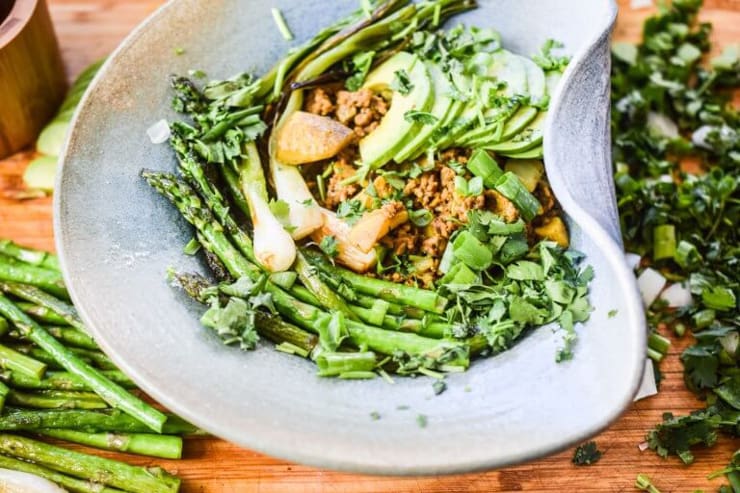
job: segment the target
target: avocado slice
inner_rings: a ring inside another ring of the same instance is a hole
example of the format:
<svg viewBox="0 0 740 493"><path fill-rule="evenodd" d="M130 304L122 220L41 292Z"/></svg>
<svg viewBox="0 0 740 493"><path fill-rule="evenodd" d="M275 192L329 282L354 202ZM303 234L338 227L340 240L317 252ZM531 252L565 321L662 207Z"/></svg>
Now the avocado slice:
<svg viewBox="0 0 740 493"><path fill-rule="evenodd" d="M508 154L508 157L514 159L542 159L543 155L543 149L542 145L538 146L520 153Z"/></svg>
<svg viewBox="0 0 740 493"><path fill-rule="evenodd" d="M391 106L375 130L358 142L363 166L373 169L381 167L393 158L399 150L423 128L422 124L406 120L405 115L409 110L428 111L432 104L434 97L431 80L424 63L416 56L406 52L399 52L370 73L362 87L377 92L391 92ZM412 85L409 91L405 94L391 89L391 85L399 71L405 71Z"/></svg>
<svg viewBox="0 0 740 493"><path fill-rule="evenodd" d="M530 193L535 190L544 173L544 167L542 161L538 159L509 159L504 168L505 171L510 171L517 175Z"/></svg>
<svg viewBox="0 0 740 493"><path fill-rule="evenodd" d="M461 144L470 147L474 147L496 142L508 140L521 131L537 116L539 110L534 106L521 107L517 106L513 108L499 120L482 128L475 129L467 135ZM541 68L529 59L517 55L509 54L510 57L515 57L520 62L517 66L523 68L527 81L527 93L517 93L529 97L532 102L538 102L547 95L545 75ZM509 69L509 73L513 72Z"/></svg>
<svg viewBox="0 0 740 493"><path fill-rule="evenodd" d="M434 96L433 104L428 112L437 119L435 123L430 125L423 125L421 129L408 141L403 146L395 155L393 160L399 163L406 161L427 143L434 131L441 127L445 119L445 117L452 107L453 101L450 95L450 83L443 71L436 63L426 62L425 64L428 72L431 78Z"/></svg>
<svg viewBox="0 0 740 493"><path fill-rule="evenodd" d="M540 111L531 123L523 130L506 141L485 144L480 147L491 150L503 155L510 156L521 153L538 146L543 142L543 136L544 124L546 120L547 111ZM560 80L561 74L556 72L551 72L546 75L546 84L548 93L553 95Z"/></svg>

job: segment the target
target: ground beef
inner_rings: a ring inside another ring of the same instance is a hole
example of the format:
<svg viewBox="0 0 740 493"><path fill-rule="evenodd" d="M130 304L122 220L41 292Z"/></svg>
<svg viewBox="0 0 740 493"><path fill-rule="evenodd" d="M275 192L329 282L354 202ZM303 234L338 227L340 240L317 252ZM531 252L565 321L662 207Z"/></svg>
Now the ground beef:
<svg viewBox="0 0 740 493"><path fill-rule="evenodd" d="M354 162L357 157L356 148L348 148L339 153L333 164L333 173L329 178L326 185L326 193L323 205L331 210L335 210L340 203L350 199L360 191L360 186L357 184L342 184L343 181L355 175L356 169Z"/></svg>
<svg viewBox="0 0 740 493"><path fill-rule="evenodd" d="M380 96L367 89L363 89L353 92L341 89L335 86L326 86L308 90L305 99L304 110L313 113L331 117L352 129L355 133L357 140L372 132L377 126L379 122L387 112L389 107L388 103Z"/></svg>

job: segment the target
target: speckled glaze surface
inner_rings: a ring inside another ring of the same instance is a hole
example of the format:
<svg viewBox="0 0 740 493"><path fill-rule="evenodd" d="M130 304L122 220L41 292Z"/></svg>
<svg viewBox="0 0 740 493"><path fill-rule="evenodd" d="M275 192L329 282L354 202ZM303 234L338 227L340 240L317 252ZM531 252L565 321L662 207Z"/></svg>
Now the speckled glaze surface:
<svg viewBox="0 0 740 493"><path fill-rule="evenodd" d="M644 359L645 321L633 276L623 260L609 161L608 92L608 37L617 9L611 0L482 0L480 8L452 21L498 28L509 50L532 55L548 37L562 40L574 57L561 85L560 95L553 98L545 140L546 168L555 191L569 217L573 247L586 253L596 272L590 297L596 308L589 322L580 327L575 359L557 365L553 359L561 338L549 328L537 329L507 353L475 362L467 373L449 375L447 391L434 398L429 379L398 378L394 386L381 381L347 381L317 378L313 364L263 347L249 354L223 346L197 322L202 309L165 281L166 269L203 270L198 260L181 253L192 232L174 209L139 178L141 168L173 170L174 158L166 145L151 145L144 131L159 118L173 118L166 75L198 68L217 79L243 70L263 72L291 46L357 5L354 1L173 0L158 11L123 43L99 74L82 103L64 153L55 206L55 231L65 276L73 298L90 330L112 359L146 391L176 413L220 437L269 454L321 467L382 474L435 474L487 469L524 461L555 452L603 429L628 406L641 378ZM297 39L286 44L270 18L269 7L280 6ZM417 414L428 416L426 428L417 427ZM184 55L174 56L175 47L184 47ZM380 413L380 420L371 420L370 412Z"/></svg>

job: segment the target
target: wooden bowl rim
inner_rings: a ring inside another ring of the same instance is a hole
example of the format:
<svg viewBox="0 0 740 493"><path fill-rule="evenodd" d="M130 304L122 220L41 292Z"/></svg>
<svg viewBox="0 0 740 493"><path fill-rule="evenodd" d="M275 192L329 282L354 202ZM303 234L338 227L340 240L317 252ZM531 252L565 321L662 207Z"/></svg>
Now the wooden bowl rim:
<svg viewBox="0 0 740 493"><path fill-rule="evenodd" d="M19 33L23 31L35 11L40 0L16 0L7 17L0 24L0 50L14 40Z"/></svg>

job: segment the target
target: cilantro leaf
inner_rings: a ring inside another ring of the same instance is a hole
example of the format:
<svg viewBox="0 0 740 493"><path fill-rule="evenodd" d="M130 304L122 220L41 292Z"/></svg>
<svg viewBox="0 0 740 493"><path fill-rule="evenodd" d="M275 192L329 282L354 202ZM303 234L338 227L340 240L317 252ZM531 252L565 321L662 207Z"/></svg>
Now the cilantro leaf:
<svg viewBox="0 0 740 493"><path fill-rule="evenodd" d="M602 452L598 450L597 445L595 441L589 441L578 446L575 451L572 461L576 466L592 465L599 461L602 456Z"/></svg>

